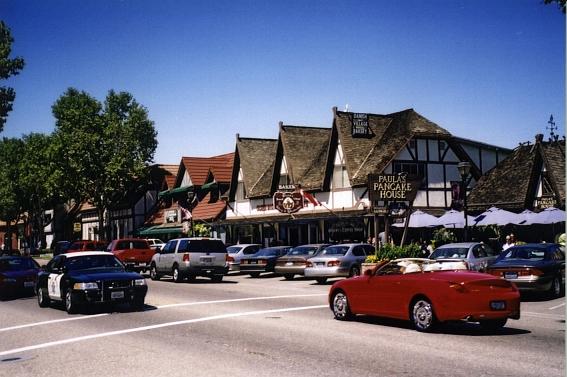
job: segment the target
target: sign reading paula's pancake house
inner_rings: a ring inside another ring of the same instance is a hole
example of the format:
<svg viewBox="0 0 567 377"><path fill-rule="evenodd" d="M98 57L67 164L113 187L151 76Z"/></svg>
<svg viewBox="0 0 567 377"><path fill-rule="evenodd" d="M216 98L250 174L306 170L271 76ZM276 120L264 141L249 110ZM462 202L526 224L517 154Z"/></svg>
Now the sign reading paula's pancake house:
<svg viewBox="0 0 567 377"><path fill-rule="evenodd" d="M411 177L404 173L400 173L398 174L390 174L368 175L368 189L369 199L371 203L378 201L414 201L422 181L422 178L418 177Z"/></svg>

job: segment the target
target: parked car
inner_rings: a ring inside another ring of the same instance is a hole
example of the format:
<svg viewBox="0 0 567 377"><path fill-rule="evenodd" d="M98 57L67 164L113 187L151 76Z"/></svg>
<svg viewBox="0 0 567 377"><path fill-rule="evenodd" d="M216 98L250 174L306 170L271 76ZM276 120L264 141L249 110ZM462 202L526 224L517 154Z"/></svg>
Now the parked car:
<svg viewBox="0 0 567 377"><path fill-rule="evenodd" d="M113 255L107 252L96 251L92 252L73 252L59 255L53 258L38 275L37 282L37 289L38 303L40 307L48 307L52 301L60 301L64 303L66 311L70 314L75 313L89 306L104 303L129 303L135 310L143 310L147 287L145 279L139 273L126 271L125 265Z"/></svg>
<svg viewBox="0 0 567 377"><path fill-rule="evenodd" d="M5 298L16 297L22 294L29 294L34 292L37 275L40 270L39 264L32 257L16 256L2 256L0 259L0 298L5 299Z"/></svg>
<svg viewBox="0 0 567 377"><path fill-rule="evenodd" d="M254 255L260 250L261 246L260 244L238 244L227 247L227 251L229 256L232 260L229 259L229 271L236 272L240 271L240 262L241 258L248 256Z"/></svg>
<svg viewBox="0 0 567 377"><path fill-rule="evenodd" d="M262 249L252 256L243 257L240 261L240 271L243 273L247 273L252 277L258 277L263 272L274 272L275 265L278 258L283 256L291 250L291 246L276 246Z"/></svg>
<svg viewBox="0 0 567 377"><path fill-rule="evenodd" d="M432 330L437 323L448 321L464 321L479 322L482 327L493 330L504 326L509 318L520 319L520 295L516 287L508 281L486 274L465 270L455 271L435 270L424 272L429 261L425 259L413 259L407 258L392 261L374 271L368 270L364 275L335 282L330 289L329 304L335 318L339 320L348 320L359 314L387 317L411 321L416 330L426 332Z"/></svg>
<svg viewBox="0 0 567 377"><path fill-rule="evenodd" d="M105 251L108 243L106 241L96 240L76 240L78 241L73 241L69 247L66 252L90 251Z"/></svg>
<svg viewBox="0 0 567 377"><path fill-rule="evenodd" d="M161 249L165 244L162 240L158 239L153 239L153 238L151 239L147 239L147 241L150 247L155 250L161 250Z"/></svg>
<svg viewBox="0 0 567 377"><path fill-rule="evenodd" d="M329 277L348 277L360 275L361 269L361 265L368 255L375 254L375 247L369 244L352 243L348 244L332 245L325 248L315 257L311 258L307 261L305 270L304 271L305 277L315 278L318 283L322 284L326 282Z"/></svg>
<svg viewBox="0 0 567 377"><path fill-rule="evenodd" d="M461 243L453 243L440 246L433 251L429 257L429 258L434 260L445 259L443 260L451 259L458 261L462 261L466 262L468 269L483 272L496 260L497 255L489 245L483 243L473 242L465 242Z"/></svg>
<svg viewBox="0 0 567 377"><path fill-rule="evenodd" d="M155 253L151 260L150 271L150 276L152 280L158 280L164 275L171 275L176 283L183 281L186 278L190 280L194 280L196 276L205 276L210 278L215 282L220 282L228 271L228 255L225 244L219 239L193 237L195 238L181 238L168 241L161 251Z"/></svg>
<svg viewBox="0 0 567 377"><path fill-rule="evenodd" d="M501 253L494 264L489 267L488 273L505 279L515 284L522 291L527 291L546 292L555 297L561 296L565 291L565 255L559 244L545 243L541 244L527 244L511 247Z"/></svg>
<svg viewBox="0 0 567 377"><path fill-rule="evenodd" d="M308 259L317 255L322 250L331 245L327 244L309 244L295 247L288 252L288 253L277 260L275 268L275 272L283 275L286 280L292 280L295 275L304 275L304 272Z"/></svg>
<svg viewBox="0 0 567 377"><path fill-rule="evenodd" d="M155 252L155 250L150 247L147 240L134 238L125 238L121 239L113 240L107 247L106 251L113 253L120 261L127 265L131 265L134 270L141 272L149 269L150 263Z"/></svg>
<svg viewBox="0 0 567 377"><path fill-rule="evenodd" d="M67 241L57 241L53 247L53 256L56 256L63 253L67 252L71 244L71 242Z"/></svg>

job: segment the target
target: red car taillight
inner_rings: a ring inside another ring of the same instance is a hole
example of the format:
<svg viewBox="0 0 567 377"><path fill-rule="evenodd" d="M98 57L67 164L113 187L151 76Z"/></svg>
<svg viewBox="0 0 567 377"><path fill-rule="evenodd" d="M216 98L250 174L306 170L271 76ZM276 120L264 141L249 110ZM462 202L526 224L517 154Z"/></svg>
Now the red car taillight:
<svg viewBox="0 0 567 377"><path fill-rule="evenodd" d="M258 264L265 264L268 262L265 260L258 260Z"/></svg>
<svg viewBox="0 0 567 377"><path fill-rule="evenodd" d="M183 256L183 262L189 262L190 260L190 255L187 253L186 252Z"/></svg>
<svg viewBox="0 0 567 377"><path fill-rule="evenodd" d="M340 261L338 260L330 260L332 261L328 261L327 264L328 267L335 267L340 265Z"/></svg>
<svg viewBox="0 0 567 377"><path fill-rule="evenodd" d="M306 262L306 267L313 267L313 263L309 261Z"/></svg>
<svg viewBox="0 0 567 377"><path fill-rule="evenodd" d="M518 276L542 276L543 274L544 273L540 270L535 268L526 268L526 269L518 271Z"/></svg>
<svg viewBox="0 0 567 377"><path fill-rule="evenodd" d="M225 259L227 263L228 262L233 262L235 261L233 257L227 254Z"/></svg>

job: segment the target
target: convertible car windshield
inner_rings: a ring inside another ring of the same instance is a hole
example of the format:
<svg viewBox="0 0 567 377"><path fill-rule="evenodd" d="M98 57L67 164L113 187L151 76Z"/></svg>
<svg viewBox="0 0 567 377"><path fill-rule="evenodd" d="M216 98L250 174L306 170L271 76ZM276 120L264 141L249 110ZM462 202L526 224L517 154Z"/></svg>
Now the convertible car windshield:
<svg viewBox="0 0 567 377"><path fill-rule="evenodd" d="M467 258L468 248L438 248L438 249L434 251L430 257L432 259L456 258Z"/></svg>
<svg viewBox="0 0 567 377"><path fill-rule="evenodd" d="M88 255L70 258L65 261L65 265L69 271L83 270L87 269L106 268L115 268L122 269L124 268L121 262L116 258L110 254L108 255Z"/></svg>

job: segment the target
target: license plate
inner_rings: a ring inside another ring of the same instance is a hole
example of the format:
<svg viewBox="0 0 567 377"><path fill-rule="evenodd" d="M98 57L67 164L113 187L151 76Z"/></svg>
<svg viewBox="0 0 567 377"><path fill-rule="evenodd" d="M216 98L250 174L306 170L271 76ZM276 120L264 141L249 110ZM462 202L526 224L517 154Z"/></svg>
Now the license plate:
<svg viewBox="0 0 567 377"><path fill-rule="evenodd" d="M253 260L248 263L252 264L257 264L257 261Z"/></svg>
<svg viewBox="0 0 567 377"><path fill-rule="evenodd" d="M505 310L506 308L506 302L504 301L491 301L490 304L491 309L494 310Z"/></svg>
<svg viewBox="0 0 567 377"><path fill-rule="evenodd" d="M286 266L293 266L293 262L288 262L287 261Z"/></svg>
<svg viewBox="0 0 567 377"><path fill-rule="evenodd" d="M201 257L200 260L202 263L211 263L213 262L213 258L211 257Z"/></svg>
<svg viewBox="0 0 567 377"><path fill-rule="evenodd" d="M120 299L124 298L124 292L122 291L113 291L115 292L111 292L111 299Z"/></svg>
<svg viewBox="0 0 567 377"><path fill-rule="evenodd" d="M32 281L28 281L24 282L24 287L27 288L31 288L35 286L35 283Z"/></svg>
<svg viewBox="0 0 567 377"><path fill-rule="evenodd" d="M504 274L504 278L507 279L516 279L518 276L517 272L505 272Z"/></svg>
<svg viewBox="0 0 567 377"><path fill-rule="evenodd" d="M139 262L138 266L144 266L148 265L144 262L140 263Z"/></svg>

